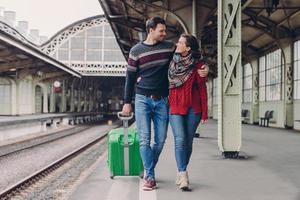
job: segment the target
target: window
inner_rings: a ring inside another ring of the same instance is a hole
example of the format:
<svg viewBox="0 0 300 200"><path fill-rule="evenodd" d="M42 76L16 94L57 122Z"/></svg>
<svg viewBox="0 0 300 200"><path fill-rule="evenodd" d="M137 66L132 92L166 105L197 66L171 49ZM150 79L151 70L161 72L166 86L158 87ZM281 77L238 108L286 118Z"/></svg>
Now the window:
<svg viewBox="0 0 300 200"><path fill-rule="evenodd" d="M281 72L282 70L282 65L281 50L279 49L277 50L259 58L259 100L262 101L267 101L280 100L281 98L282 76Z"/></svg>
<svg viewBox="0 0 300 200"><path fill-rule="evenodd" d="M114 39L115 36L110 26L108 25L107 25L103 27L104 29L104 37L113 37Z"/></svg>
<svg viewBox="0 0 300 200"><path fill-rule="evenodd" d="M115 61L118 65L121 61L125 66L126 61L118 44L114 34L109 24L105 25L102 25L89 28L87 30L83 30L73 35L68 39L62 41L62 43L58 49L53 53L53 57L57 58L58 60L71 66L73 64L97 64L112 65Z"/></svg>
<svg viewBox="0 0 300 200"><path fill-rule="evenodd" d="M84 49L84 38L82 37L75 37L71 38L71 49Z"/></svg>
<svg viewBox="0 0 300 200"><path fill-rule="evenodd" d="M116 50L112 51L104 51L104 61L109 61L107 62L116 61L125 61L125 60L120 50L116 51Z"/></svg>
<svg viewBox="0 0 300 200"><path fill-rule="evenodd" d="M71 53L71 60L74 61L83 61L84 59L84 51L82 50L72 50Z"/></svg>
<svg viewBox="0 0 300 200"><path fill-rule="evenodd" d="M67 49L69 48L69 41L67 41L63 43L60 47L60 48Z"/></svg>
<svg viewBox="0 0 300 200"><path fill-rule="evenodd" d="M58 59L61 61L68 61L69 59L69 51L67 50L58 50Z"/></svg>
<svg viewBox="0 0 300 200"><path fill-rule="evenodd" d="M98 50L102 49L102 39L100 38L87 38L87 49L100 49Z"/></svg>
<svg viewBox="0 0 300 200"><path fill-rule="evenodd" d="M261 101L265 101L265 56L259 58L259 100Z"/></svg>
<svg viewBox="0 0 300 200"><path fill-rule="evenodd" d="M92 28L88 30L87 31L87 35L90 36L102 37L103 33L102 31L102 27L100 26Z"/></svg>
<svg viewBox="0 0 300 200"><path fill-rule="evenodd" d="M252 102L252 68L250 64L249 63L243 66L243 74L242 97L243 102Z"/></svg>
<svg viewBox="0 0 300 200"><path fill-rule="evenodd" d="M104 41L104 49L109 50L107 49L112 50L119 50L120 48L118 44L117 43L117 42L115 38L105 38Z"/></svg>
<svg viewBox="0 0 300 200"><path fill-rule="evenodd" d="M87 58L86 56L87 61L99 61L100 63L101 59L101 51L89 51L88 49L87 54Z"/></svg>
<svg viewBox="0 0 300 200"><path fill-rule="evenodd" d="M294 43L294 99L300 99L300 41L298 41Z"/></svg>

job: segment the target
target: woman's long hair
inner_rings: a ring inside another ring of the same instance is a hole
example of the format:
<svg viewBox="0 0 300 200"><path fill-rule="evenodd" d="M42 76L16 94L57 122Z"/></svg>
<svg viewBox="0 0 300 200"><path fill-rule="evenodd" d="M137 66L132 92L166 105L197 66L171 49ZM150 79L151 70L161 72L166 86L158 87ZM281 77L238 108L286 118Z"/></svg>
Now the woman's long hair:
<svg viewBox="0 0 300 200"><path fill-rule="evenodd" d="M200 51L200 47L197 39L195 36L188 34L183 34L179 37L184 37L186 40L186 46L191 48L192 57L197 60L201 60L202 59L202 55Z"/></svg>

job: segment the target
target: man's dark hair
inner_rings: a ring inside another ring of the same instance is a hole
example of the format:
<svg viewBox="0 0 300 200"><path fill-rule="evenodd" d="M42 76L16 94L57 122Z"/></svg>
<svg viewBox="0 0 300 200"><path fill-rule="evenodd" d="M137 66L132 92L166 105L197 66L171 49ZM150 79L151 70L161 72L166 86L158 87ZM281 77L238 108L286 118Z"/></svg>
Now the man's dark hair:
<svg viewBox="0 0 300 200"><path fill-rule="evenodd" d="M166 24L165 20L160 17L156 16L158 17L153 17L147 20L146 23L146 30L148 34L150 32L150 28L155 29L158 24L162 24L164 25Z"/></svg>

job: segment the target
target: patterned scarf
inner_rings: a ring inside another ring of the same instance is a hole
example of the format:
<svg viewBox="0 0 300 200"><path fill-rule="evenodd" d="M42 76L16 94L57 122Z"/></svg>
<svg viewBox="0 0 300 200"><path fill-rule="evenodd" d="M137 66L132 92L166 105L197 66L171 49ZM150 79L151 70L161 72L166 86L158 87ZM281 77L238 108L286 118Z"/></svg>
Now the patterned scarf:
<svg viewBox="0 0 300 200"><path fill-rule="evenodd" d="M169 84L169 88L173 88L181 86L182 84L186 82L193 72L194 64L195 59L193 57L191 53L188 56L184 57L177 53L175 53L169 67L168 74Z"/></svg>

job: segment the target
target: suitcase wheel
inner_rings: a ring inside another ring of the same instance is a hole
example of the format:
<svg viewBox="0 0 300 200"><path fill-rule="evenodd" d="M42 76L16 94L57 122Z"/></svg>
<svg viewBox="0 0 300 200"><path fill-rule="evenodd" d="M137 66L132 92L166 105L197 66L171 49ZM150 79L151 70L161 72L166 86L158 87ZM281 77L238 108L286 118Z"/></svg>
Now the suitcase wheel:
<svg viewBox="0 0 300 200"><path fill-rule="evenodd" d="M144 173L142 173L144 172L140 173L139 177L142 179L144 178Z"/></svg>

